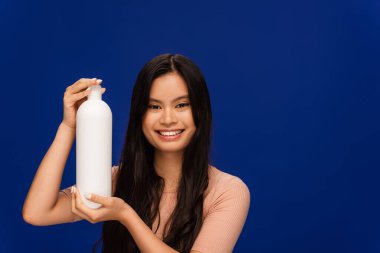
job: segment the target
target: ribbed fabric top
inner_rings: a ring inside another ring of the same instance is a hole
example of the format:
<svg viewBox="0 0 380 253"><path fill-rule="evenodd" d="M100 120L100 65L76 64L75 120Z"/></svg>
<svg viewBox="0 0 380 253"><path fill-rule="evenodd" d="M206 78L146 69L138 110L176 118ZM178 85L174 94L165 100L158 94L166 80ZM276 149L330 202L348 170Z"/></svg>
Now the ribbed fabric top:
<svg viewBox="0 0 380 253"><path fill-rule="evenodd" d="M242 180L237 177L221 171L211 166L209 173L209 184L205 193L203 215L203 223L200 231L193 245L192 250L198 251L202 253L231 253L237 241L246 220L250 203L250 193L248 188ZM164 191L160 203L160 213L161 217L160 226L156 234L162 241L163 235L163 229L175 207L176 203L176 192L170 191ZM114 181L118 167L112 166L113 181ZM70 198L70 186L62 191ZM158 218L153 224L152 231L156 231ZM73 222L83 219L78 216ZM114 183L112 191L114 193Z"/></svg>
<svg viewBox="0 0 380 253"><path fill-rule="evenodd" d="M212 166L209 172L209 184L205 194L203 214L203 223L199 234L196 239L192 249L204 253L231 253L237 241L246 220L250 203L250 193L248 187L240 178L221 171ZM176 203L176 192L163 192L159 207L161 216L160 226L156 234L162 241L163 235L163 229L175 207ZM155 231L157 227L158 219L155 220L151 231ZM117 165L112 168L117 170Z"/></svg>

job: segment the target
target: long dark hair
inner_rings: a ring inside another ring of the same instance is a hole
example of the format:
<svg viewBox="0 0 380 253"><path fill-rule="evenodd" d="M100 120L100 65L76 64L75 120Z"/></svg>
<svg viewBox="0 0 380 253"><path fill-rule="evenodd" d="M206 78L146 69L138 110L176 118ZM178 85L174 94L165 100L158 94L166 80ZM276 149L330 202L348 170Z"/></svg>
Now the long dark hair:
<svg viewBox="0 0 380 253"><path fill-rule="evenodd" d="M182 168L182 174L177 193L177 204L169 220L170 226L165 226L163 240L169 246L182 253L189 253L200 230L202 223L204 193L208 185L209 156L211 143L212 117L210 98L205 80L199 68L189 59L182 55L176 54L163 54L154 58L145 65L140 72L135 83L132 96L130 114L125 141L119 163L119 169L116 180L115 197L121 198L133 208L144 222L151 228L156 217L160 222L159 205L164 187L164 180L156 172L153 165L154 149L144 136L142 129L142 120L148 106L150 90L153 82L159 76L173 72L178 73L184 80L188 88L189 98L196 130L189 144L184 150ZM103 225L102 236L97 244L103 241L102 253L136 253L140 252L129 232L119 221L106 221Z"/></svg>

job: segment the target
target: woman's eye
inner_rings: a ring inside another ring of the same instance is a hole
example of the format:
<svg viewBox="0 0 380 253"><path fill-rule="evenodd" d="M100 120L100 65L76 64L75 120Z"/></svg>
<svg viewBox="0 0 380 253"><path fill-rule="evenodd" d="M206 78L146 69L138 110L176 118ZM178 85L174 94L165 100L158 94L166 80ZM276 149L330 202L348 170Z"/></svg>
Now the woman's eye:
<svg viewBox="0 0 380 253"><path fill-rule="evenodd" d="M177 105L179 108L182 108L189 105L189 103L181 103Z"/></svg>
<svg viewBox="0 0 380 253"><path fill-rule="evenodd" d="M159 106L157 105L148 105L148 109L149 108L154 110L159 109Z"/></svg>

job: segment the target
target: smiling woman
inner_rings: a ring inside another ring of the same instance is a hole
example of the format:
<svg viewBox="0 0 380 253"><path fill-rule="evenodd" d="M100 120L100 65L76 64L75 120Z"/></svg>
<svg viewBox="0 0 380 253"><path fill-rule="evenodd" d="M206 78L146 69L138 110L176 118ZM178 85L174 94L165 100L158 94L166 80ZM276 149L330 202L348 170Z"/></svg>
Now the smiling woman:
<svg viewBox="0 0 380 253"><path fill-rule="evenodd" d="M142 130L145 136L149 142L155 149L157 157L166 152L183 152L195 133L196 128L193 119L188 92L187 84L177 72L170 72L169 73L161 76L155 79L152 84L148 108L143 118Z"/></svg>
<svg viewBox="0 0 380 253"><path fill-rule="evenodd" d="M212 128L212 116L210 99L206 83L198 67L189 59L182 55L164 54L154 58L143 67L137 78L132 95L130 116L125 140L119 163L113 167L113 197L105 197L92 194L86 198L103 206L95 210L87 208L78 197L80 192L73 187L70 194L69 189L58 192L63 169L75 135L75 115L77 106L85 99L87 87L102 82L92 79L82 79L68 88L65 93L64 106L64 119L60 126L55 140L41 163L24 204L23 214L25 221L37 225L48 225L76 221L84 219L92 223L104 221L102 235L98 242L103 242L103 252L153 253L160 252L172 252L231 253L245 223L250 203L250 193L244 182L237 177L225 173L211 165L209 160Z"/></svg>

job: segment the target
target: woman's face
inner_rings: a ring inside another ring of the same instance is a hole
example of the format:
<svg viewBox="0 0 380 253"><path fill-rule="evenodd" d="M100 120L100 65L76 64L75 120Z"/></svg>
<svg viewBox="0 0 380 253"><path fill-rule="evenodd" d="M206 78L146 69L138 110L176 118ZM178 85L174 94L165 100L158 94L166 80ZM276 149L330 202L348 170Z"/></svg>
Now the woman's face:
<svg viewBox="0 0 380 253"><path fill-rule="evenodd" d="M186 148L195 132L196 128L194 124L190 102L188 95L188 90L185 82L181 76L172 72L156 78L153 82L150 92L150 99L147 111L144 115L142 124L143 132L150 144L155 147L156 151L165 152L181 152Z"/></svg>

